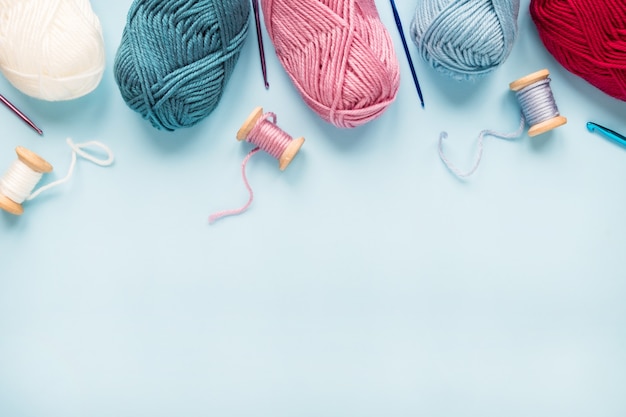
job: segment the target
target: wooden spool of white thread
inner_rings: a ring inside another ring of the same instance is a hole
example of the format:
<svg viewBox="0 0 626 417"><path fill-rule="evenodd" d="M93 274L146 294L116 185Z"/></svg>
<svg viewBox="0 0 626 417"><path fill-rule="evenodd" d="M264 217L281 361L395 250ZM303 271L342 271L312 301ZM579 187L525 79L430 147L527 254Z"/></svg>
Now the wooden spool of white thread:
<svg viewBox="0 0 626 417"><path fill-rule="evenodd" d="M19 159L14 162L14 165L22 165L31 170L33 175L29 175L29 178L23 180L28 184L20 184L32 191L43 175L43 174L52 172L53 168L51 164L35 153L19 145L15 150ZM6 185L6 181L4 177L0 181L0 208L12 214L17 215L23 214L24 210L21 203L26 199L13 198L19 201L15 201L8 196L4 194Z"/></svg>
<svg viewBox="0 0 626 417"><path fill-rule="evenodd" d="M90 141L76 144L68 137L66 141L72 152L70 165L66 176L53 182L40 187L34 191L35 187L41 179L44 173L50 173L53 168L48 162L33 152L20 146L16 148L18 158L0 180L0 209L16 215L21 215L24 211L21 203L26 200L31 200L43 192L68 181L72 176L78 156L102 167L110 166L114 160L113 154L107 146L97 141ZM106 159L90 153L88 148L95 148L106 154Z"/></svg>

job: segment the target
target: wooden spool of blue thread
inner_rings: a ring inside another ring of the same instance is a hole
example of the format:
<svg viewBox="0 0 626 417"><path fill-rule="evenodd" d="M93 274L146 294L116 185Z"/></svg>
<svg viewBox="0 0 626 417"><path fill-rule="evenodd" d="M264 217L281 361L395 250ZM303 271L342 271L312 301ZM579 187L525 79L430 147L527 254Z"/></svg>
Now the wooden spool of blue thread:
<svg viewBox="0 0 626 417"><path fill-rule="evenodd" d="M530 74L510 83L509 86L511 90L517 93L527 88L532 88L531 86L536 83L546 79L549 77L549 72L547 69L543 69ZM528 131L528 135L531 137L544 133L567 123L567 119L559 114L546 120L543 120L531 126ZM553 104L556 109L556 105L554 102ZM554 100L552 96L550 100Z"/></svg>

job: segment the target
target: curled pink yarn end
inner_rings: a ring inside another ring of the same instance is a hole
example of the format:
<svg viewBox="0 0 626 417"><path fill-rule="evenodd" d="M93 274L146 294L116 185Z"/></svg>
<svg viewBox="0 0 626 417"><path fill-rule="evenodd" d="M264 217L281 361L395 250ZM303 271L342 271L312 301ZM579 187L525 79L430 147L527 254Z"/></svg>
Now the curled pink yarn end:
<svg viewBox="0 0 626 417"><path fill-rule="evenodd" d="M209 223L213 223L222 218L235 215L238 215L244 212L249 208L252 203L253 199L253 191L248 181L246 174L246 167L249 160L252 156L261 149L257 147L250 151L244 159L242 163L241 170L244 184L249 194L249 198L247 202L242 207L235 209L226 210L215 213L209 216Z"/></svg>
<svg viewBox="0 0 626 417"><path fill-rule="evenodd" d="M279 60L307 105L324 120L338 127L351 128L364 124L380 116L395 99L399 88L400 70L393 43L386 28L381 22L373 0L337 0L332 2L316 0L262 0L262 8L267 30Z"/></svg>

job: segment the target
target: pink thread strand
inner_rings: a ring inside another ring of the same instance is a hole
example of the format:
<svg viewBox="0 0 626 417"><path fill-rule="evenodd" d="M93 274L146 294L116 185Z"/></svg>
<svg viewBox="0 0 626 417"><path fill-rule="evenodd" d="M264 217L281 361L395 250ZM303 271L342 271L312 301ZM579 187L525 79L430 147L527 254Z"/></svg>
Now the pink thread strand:
<svg viewBox="0 0 626 417"><path fill-rule="evenodd" d="M221 211L213 214L209 216L209 223L213 223L219 219L229 216L238 215L242 213L247 210L250 206L253 200L253 191L247 179L245 171L246 171L246 166L250 158L261 149L257 147L252 149L244 159L241 167L242 175L245 186L249 193L249 198L246 204L241 207L237 209L233 209Z"/></svg>
<svg viewBox="0 0 626 417"><path fill-rule="evenodd" d="M275 113L271 112L267 112L258 119L246 137L246 141L255 145L255 148L251 150L243 160L241 170L244 184L249 193L249 198L246 204L239 208L221 211L213 214L209 216L209 223L213 223L219 219L224 217L241 214L249 208L253 200L253 191L248 181L246 174L246 167L249 160L252 156L260 150L263 150L278 160L292 140L291 136L286 133L276 126L277 117Z"/></svg>

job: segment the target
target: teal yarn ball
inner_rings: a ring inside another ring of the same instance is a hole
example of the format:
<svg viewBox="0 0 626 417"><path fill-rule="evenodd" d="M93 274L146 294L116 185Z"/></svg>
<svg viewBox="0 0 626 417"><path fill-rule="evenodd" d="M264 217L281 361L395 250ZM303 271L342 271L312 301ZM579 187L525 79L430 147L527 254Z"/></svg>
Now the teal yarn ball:
<svg viewBox="0 0 626 417"><path fill-rule="evenodd" d="M419 54L432 68L458 80L474 80L489 74L504 62L510 53L517 36L518 28L517 23L520 5L520 0L419 0L411 26L411 36L418 49Z"/></svg>
<svg viewBox="0 0 626 417"><path fill-rule="evenodd" d="M234 70L248 32L250 5L248 0L135 0L130 7L120 43L114 59L114 77L124 100L128 106L150 122L155 128L170 131L195 125L209 115L217 106L227 83Z"/></svg>

